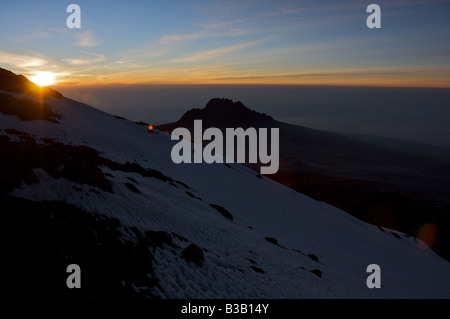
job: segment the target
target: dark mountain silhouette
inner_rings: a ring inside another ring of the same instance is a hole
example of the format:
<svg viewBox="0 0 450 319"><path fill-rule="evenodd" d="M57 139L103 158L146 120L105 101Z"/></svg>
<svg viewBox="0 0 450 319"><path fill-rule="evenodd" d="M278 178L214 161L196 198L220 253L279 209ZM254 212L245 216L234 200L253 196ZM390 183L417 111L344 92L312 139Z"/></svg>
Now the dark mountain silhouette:
<svg viewBox="0 0 450 319"><path fill-rule="evenodd" d="M214 98L207 103L204 109L194 108L188 111L181 117L179 121L159 126L162 129L168 129L168 130L179 127L193 128L193 121L196 119L201 119L206 127L210 127L212 126L220 128L232 127L228 124L232 123L241 127L247 127L247 125L251 124L257 127L263 126L265 127L274 125L278 122L268 115L259 113L248 108L240 102L233 102L232 100L221 98Z"/></svg>
<svg viewBox="0 0 450 319"><path fill-rule="evenodd" d="M397 229L414 236L418 235L420 227L426 223L433 223L438 226L439 237L433 247L436 251L450 260L450 250L447 244L450 239L450 196L447 190L450 183L450 164L428 157L371 144L339 134L280 122L267 115L249 109L240 102L234 102L228 99L212 98L203 109L195 108L188 111L177 122L159 125L160 129L171 131L178 127L185 127L192 131L195 118L203 120L203 130L209 127L216 127L221 129L241 127L245 128L278 127L280 131L280 167L278 173L266 176L316 199L340 208L360 219L382 227ZM246 164L259 172L260 165Z"/></svg>
<svg viewBox="0 0 450 319"><path fill-rule="evenodd" d="M40 87L27 79L24 75L17 75L10 71L0 68L0 90L2 90L16 93L38 95L44 97L50 97L63 98L63 95L56 91L50 88L46 87Z"/></svg>

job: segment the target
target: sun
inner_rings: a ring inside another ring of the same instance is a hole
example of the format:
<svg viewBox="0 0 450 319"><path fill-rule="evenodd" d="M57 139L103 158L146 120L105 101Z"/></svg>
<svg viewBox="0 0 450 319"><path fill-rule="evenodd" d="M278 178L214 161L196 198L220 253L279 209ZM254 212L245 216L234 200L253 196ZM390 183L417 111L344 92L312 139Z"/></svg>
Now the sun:
<svg viewBox="0 0 450 319"><path fill-rule="evenodd" d="M31 77L30 80L31 81L40 86L46 86L51 85L55 83L55 74L51 72L37 71L34 76Z"/></svg>

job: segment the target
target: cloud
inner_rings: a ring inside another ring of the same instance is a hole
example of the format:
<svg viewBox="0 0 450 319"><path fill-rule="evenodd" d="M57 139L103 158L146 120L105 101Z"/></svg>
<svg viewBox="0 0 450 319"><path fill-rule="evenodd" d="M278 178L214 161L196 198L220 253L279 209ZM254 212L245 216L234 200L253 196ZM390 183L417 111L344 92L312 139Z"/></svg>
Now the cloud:
<svg viewBox="0 0 450 319"><path fill-rule="evenodd" d="M11 41L15 43L23 43L34 40L40 40L48 38L52 37L51 36L51 35L48 31L35 29L36 30L29 30L28 29L26 33L19 34L15 36L14 37Z"/></svg>
<svg viewBox="0 0 450 319"><path fill-rule="evenodd" d="M203 37L202 34L198 33L194 34L190 34L172 35L167 35L162 37L160 41L161 43L166 44L172 42L188 40L195 40Z"/></svg>
<svg viewBox="0 0 450 319"><path fill-rule="evenodd" d="M221 21L216 21L212 23L199 23L196 25L203 29L197 33L166 35L160 38L160 43L165 44L182 41L191 41L205 38L222 37L231 37L252 34L261 32L262 31L258 28L249 29L244 27L247 23L257 23L258 21L266 23L268 18L296 14L301 10L299 9L294 9L290 10L286 9L282 9L272 12L267 12L258 14L244 18Z"/></svg>
<svg viewBox="0 0 450 319"><path fill-rule="evenodd" d="M37 57L28 55L11 53L5 52L0 51L0 63L2 64L13 65L14 67L23 68L38 67L44 65L48 63L48 61L42 58Z"/></svg>
<svg viewBox="0 0 450 319"><path fill-rule="evenodd" d="M197 24L202 30L198 32L194 33L188 34L166 35L161 38L160 43L167 44L172 42L185 41L191 41L205 38L218 37L225 37L240 36L252 33L256 33L258 31L252 31L239 27L238 29L237 25L241 25L245 23L263 17L252 17L250 18L235 19L233 20L216 22L208 24Z"/></svg>
<svg viewBox="0 0 450 319"><path fill-rule="evenodd" d="M190 55L176 59L169 61L173 63L186 62L192 62L209 59L217 57L226 54L243 49L249 47L257 45L265 41L266 40L259 40L240 44L231 46L223 47L207 50L200 51Z"/></svg>
<svg viewBox="0 0 450 319"><path fill-rule="evenodd" d="M221 29L231 27L235 25L244 23L252 20L255 19L254 17L252 18L247 18L237 19L225 21L221 21L213 23L207 24L200 24L200 26L206 29Z"/></svg>
<svg viewBox="0 0 450 319"><path fill-rule="evenodd" d="M379 70L375 71L371 70L351 71L330 71L312 72L298 73L257 75L249 76L241 76L219 77L214 78L214 80L251 80L274 79L299 78L320 78L335 77L342 78L349 77L353 78L358 77L367 77L390 76L399 77L423 74L432 75L447 75L450 70L420 69L414 70Z"/></svg>
<svg viewBox="0 0 450 319"><path fill-rule="evenodd" d="M98 45L98 43L97 39L96 39L93 31L85 31L87 32L80 33L76 35L77 39L76 45L78 46L85 47L93 47L97 45Z"/></svg>
<svg viewBox="0 0 450 319"><path fill-rule="evenodd" d="M166 35L161 38L160 43L164 44L168 44L173 42L186 41L192 41L205 38L223 37L227 37L240 36L252 33L254 33L247 30L239 29L219 30L212 30L215 28L211 28L211 30L207 29L203 31L195 33L189 34Z"/></svg>
<svg viewBox="0 0 450 319"><path fill-rule="evenodd" d="M93 64L105 61L106 57L103 55L95 53L89 53L87 52L85 53L91 56L87 56L76 58L67 58L63 59L63 61L71 65L77 66L81 66Z"/></svg>

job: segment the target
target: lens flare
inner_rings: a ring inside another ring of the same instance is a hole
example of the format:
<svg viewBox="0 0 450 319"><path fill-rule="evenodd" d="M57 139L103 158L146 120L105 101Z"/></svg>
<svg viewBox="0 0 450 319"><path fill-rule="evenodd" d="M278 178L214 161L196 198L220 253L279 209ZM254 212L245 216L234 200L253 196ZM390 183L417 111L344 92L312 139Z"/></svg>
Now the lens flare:
<svg viewBox="0 0 450 319"><path fill-rule="evenodd" d="M417 237L424 242L427 246L428 247L420 247L423 248L431 247L436 237L436 228L435 224L431 223L427 223L422 226L419 231Z"/></svg>

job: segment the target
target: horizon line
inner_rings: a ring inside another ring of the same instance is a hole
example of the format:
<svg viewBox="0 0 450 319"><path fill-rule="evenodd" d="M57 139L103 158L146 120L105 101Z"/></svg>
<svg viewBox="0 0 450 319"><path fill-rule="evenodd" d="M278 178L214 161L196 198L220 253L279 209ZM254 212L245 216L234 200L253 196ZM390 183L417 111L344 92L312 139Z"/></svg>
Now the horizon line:
<svg viewBox="0 0 450 319"><path fill-rule="evenodd" d="M377 83L370 84L352 83L286 83L272 82L274 83L248 82L243 83L235 82L223 82L219 83L203 82L197 82L193 83L185 82L135 82L131 83L123 82L89 82L85 83L79 82L60 82L60 83L47 86L47 87L51 88L77 86L80 87L95 87L118 86L187 86L255 86L268 86L291 87L299 86L306 87L341 87L370 88L368 87L377 88L414 88L421 89L419 88L430 89L450 89L450 84L436 85L411 84L411 85L400 83L402 84L387 84L385 85Z"/></svg>

